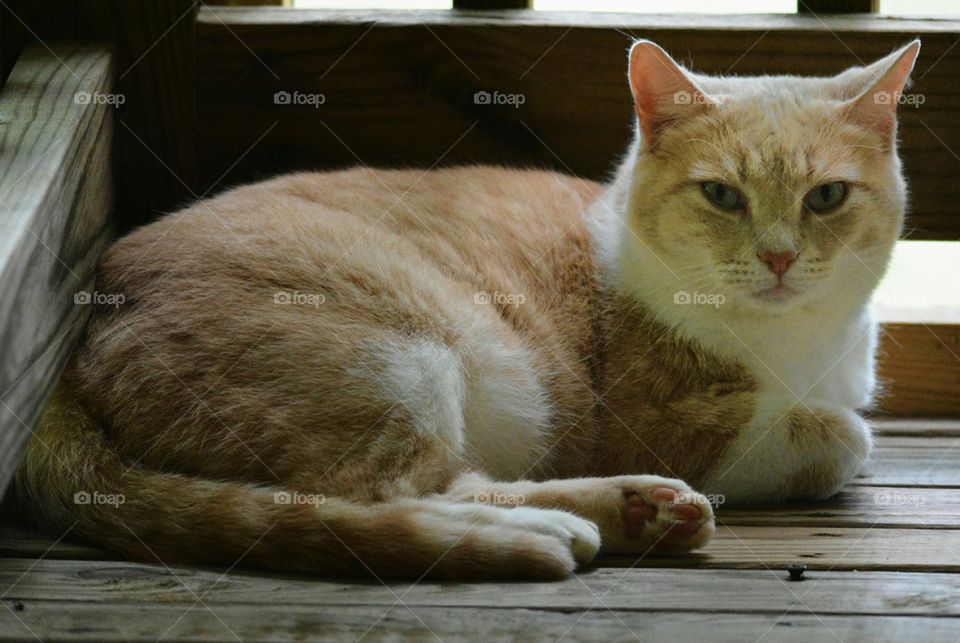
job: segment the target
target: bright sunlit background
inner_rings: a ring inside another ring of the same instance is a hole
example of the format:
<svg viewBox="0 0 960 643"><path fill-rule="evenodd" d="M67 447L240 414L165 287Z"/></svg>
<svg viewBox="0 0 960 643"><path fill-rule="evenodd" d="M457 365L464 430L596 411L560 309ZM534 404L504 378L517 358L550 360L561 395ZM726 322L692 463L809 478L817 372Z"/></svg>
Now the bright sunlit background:
<svg viewBox="0 0 960 643"><path fill-rule="evenodd" d="M534 0L534 8L539 10L572 11L586 10L597 11L651 13L796 13L797 0L673 0L666 2L659 0ZM391 9L395 10L412 9L451 9L453 0L293 0L293 6L301 8L365 9ZM880 13L909 16L947 16L960 17L960 0L880 0Z"/></svg>

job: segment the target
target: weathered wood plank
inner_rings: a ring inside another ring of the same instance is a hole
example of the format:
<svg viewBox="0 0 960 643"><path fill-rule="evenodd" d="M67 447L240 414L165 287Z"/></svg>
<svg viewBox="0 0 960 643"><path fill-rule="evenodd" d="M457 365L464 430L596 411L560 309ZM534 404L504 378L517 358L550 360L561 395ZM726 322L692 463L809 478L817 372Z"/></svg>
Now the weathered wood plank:
<svg viewBox="0 0 960 643"><path fill-rule="evenodd" d="M700 552L683 557L644 558L638 561L635 557L611 556L599 561L602 566L627 567L672 567L726 569L755 569L782 568L790 564L807 564L811 569L828 570L920 571L960 573L960 530L805 527L721 526L709 545Z"/></svg>
<svg viewBox="0 0 960 643"><path fill-rule="evenodd" d="M117 170L117 213L126 227L152 220L160 212L170 211L192 199L196 176L195 166L196 126L194 23L199 4L198 0L7 0L15 17L8 20L6 55L15 56L24 43L35 40L71 39L112 43L115 56L115 91L125 99L117 114L116 142Z"/></svg>
<svg viewBox="0 0 960 643"><path fill-rule="evenodd" d="M681 604L674 611L650 613L606 610L599 604L594 610L569 612L548 610L404 607L401 601L394 608L349 606L326 608L273 605L259 607L186 605L72 604L50 601L24 602L3 601L9 609L0 610L0 636L6 640L47 640L144 641L247 640L268 641L291 640L381 640L502 641L513 640L618 641L622 640L739 642L759 640L807 643L812 640L883 641L917 640L954 643L960 634L960 620L924 617L812 615L801 606L786 614L730 614L688 613Z"/></svg>
<svg viewBox="0 0 960 643"><path fill-rule="evenodd" d="M953 276L960 273L960 243L931 241L900 241L895 249L891 264L874 297L877 317L884 325L879 354L879 377L884 389L879 401L884 411L899 417L927 416L960 417L960 291L954 282Z"/></svg>
<svg viewBox="0 0 960 643"><path fill-rule="evenodd" d="M823 502L750 507L720 507L717 512L718 519L727 525L751 525L771 527L784 526L859 527L941 529L960 529L960 490L953 488L908 488L857 486L851 485L835 497Z"/></svg>
<svg viewBox="0 0 960 643"><path fill-rule="evenodd" d="M960 150L960 123L953 117L960 102L960 49L953 47L959 22L811 16L681 16L536 12L420 12L416 14L207 8L198 15L198 101L200 173L207 184L226 172L228 184L284 169L346 166L356 164L429 166L442 157L442 164L481 162L546 166L597 179L605 177L621 155L629 139L632 111L625 79L626 49L632 36L650 37L702 71L721 73L831 73L884 54L918 34L924 41L912 91L925 97L922 107L902 109L902 148L913 191L912 238L956 238L960 227L960 183L952 180L960 164L953 150ZM324 95L322 106L275 104L274 94L281 91ZM524 95L523 105L484 105L473 100L477 91Z"/></svg>
<svg viewBox="0 0 960 643"><path fill-rule="evenodd" d="M934 437L960 437L960 421L954 419L932 418L910 418L876 417L871 419L876 435L883 436L917 437L921 436Z"/></svg>
<svg viewBox="0 0 960 643"><path fill-rule="evenodd" d="M905 487L960 487L960 467L957 463L960 452L960 438L944 437L881 437L876 440L876 449L861 474L853 483L859 485Z"/></svg>
<svg viewBox="0 0 960 643"><path fill-rule="evenodd" d="M102 46L62 44L46 48L35 44L25 49L0 95L0 270L0 349L4 358L0 364L0 494L4 490L26 440L91 308L81 292L91 299L93 268L110 234L109 221L113 198L110 159L112 133L111 54Z"/></svg>
<svg viewBox="0 0 960 643"><path fill-rule="evenodd" d="M483 583L455 585L426 582L367 583L183 567L111 562L0 559L0 587L6 591L6 598L25 602L44 600L91 603L193 603L199 595L208 605L259 605L276 604L296 606L393 605L398 595L409 606L573 610L590 608L602 597L601 607L632 611L672 610L681 604L690 612L741 612L746 606L752 612L778 614L801 606L823 614L848 614L960 616L960 603L950 599L960 593L960 574L864 572L808 572L803 582L788 582L784 569L760 570L625 569L603 568L589 569L566 581L546 583Z"/></svg>
<svg viewBox="0 0 960 643"><path fill-rule="evenodd" d="M64 538L60 539L8 521L0 521L0 559L13 557L18 558L31 559L47 557L71 560L108 560L117 558L104 551L71 538L68 532Z"/></svg>
<svg viewBox="0 0 960 643"><path fill-rule="evenodd" d="M887 389L880 399L882 408L887 412L897 415L957 416L960 412L960 324L897 323L884 325L879 361L879 377Z"/></svg>

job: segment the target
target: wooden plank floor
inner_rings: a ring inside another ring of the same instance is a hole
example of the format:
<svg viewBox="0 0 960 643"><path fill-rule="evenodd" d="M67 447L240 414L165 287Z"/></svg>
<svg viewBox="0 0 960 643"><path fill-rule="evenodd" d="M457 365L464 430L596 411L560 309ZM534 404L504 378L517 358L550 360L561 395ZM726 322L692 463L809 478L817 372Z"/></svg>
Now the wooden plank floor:
<svg viewBox="0 0 960 643"><path fill-rule="evenodd" d="M681 558L644 558L608 557L566 582L498 584L410 583L354 583L261 573L122 562L101 551L66 538L57 542L10 524L0 528L0 640L338 640L625 641L960 641L960 421L880 421L877 454L861 476L839 496L825 503L756 508L721 507L717 538L701 553ZM807 564L804 581L788 581L787 565Z"/></svg>

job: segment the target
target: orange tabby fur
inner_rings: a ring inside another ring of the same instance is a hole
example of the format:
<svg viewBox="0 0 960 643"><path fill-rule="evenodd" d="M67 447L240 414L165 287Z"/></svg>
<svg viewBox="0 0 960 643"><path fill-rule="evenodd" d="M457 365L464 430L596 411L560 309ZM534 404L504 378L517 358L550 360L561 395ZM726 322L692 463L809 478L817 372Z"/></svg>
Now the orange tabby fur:
<svg viewBox="0 0 960 643"><path fill-rule="evenodd" d="M847 481L869 450L869 432L853 409L795 408L735 354L711 348L618 280L634 274L610 265L613 247L604 245L612 213L626 212L626 227L645 243L671 253L667 229L641 190L694 165L695 160L667 153L738 114L657 120L658 102L644 99L647 83L709 83L679 70L672 78L633 79L643 133L611 187L543 171L480 167L419 171L358 169L296 174L232 190L140 229L114 244L100 262L97 291L125 295L121 306L99 305L18 471L17 490L41 525L74 532L132 558L261 566L310 572L461 578L558 578L590 560L602 545L609 552L685 551L704 545L714 530L711 505L677 477L720 493L728 488L720 462L743 460L757 472L757 490L743 499L824 497ZM836 223L833 235L887 256L903 214L903 191L900 183L884 203L891 215L874 224ZM783 407L784 458L758 462L745 441L759 418L776 417ZM742 243L694 207L701 220L686 232L734 256ZM831 101L852 99L883 71L867 69ZM78 492L123 494L117 505L72 502ZM643 42L634 49L634 71L661 54ZM832 236L821 235L819 243L823 263L839 251ZM863 152L884 171L883 152Z"/></svg>

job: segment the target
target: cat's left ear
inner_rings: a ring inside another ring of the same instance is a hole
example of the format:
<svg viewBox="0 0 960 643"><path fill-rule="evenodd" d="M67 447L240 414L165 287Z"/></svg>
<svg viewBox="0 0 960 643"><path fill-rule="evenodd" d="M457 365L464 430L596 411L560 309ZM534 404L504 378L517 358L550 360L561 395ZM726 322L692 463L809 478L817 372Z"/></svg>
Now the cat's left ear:
<svg viewBox="0 0 960 643"><path fill-rule="evenodd" d="M713 107L715 101L703 92L688 72L677 63L661 47L648 40L639 40L632 46L629 56L629 80L645 146L652 147L656 144L664 130L672 124Z"/></svg>
<svg viewBox="0 0 960 643"><path fill-rule="evenodd" d="M847 103L846 107L848 118L878 133L891 144L895 140L896 126L896 112L903 90L907 85L920 49L920 40L916 40L867 67L864 71L873 79L865 91Z"/></svg>

